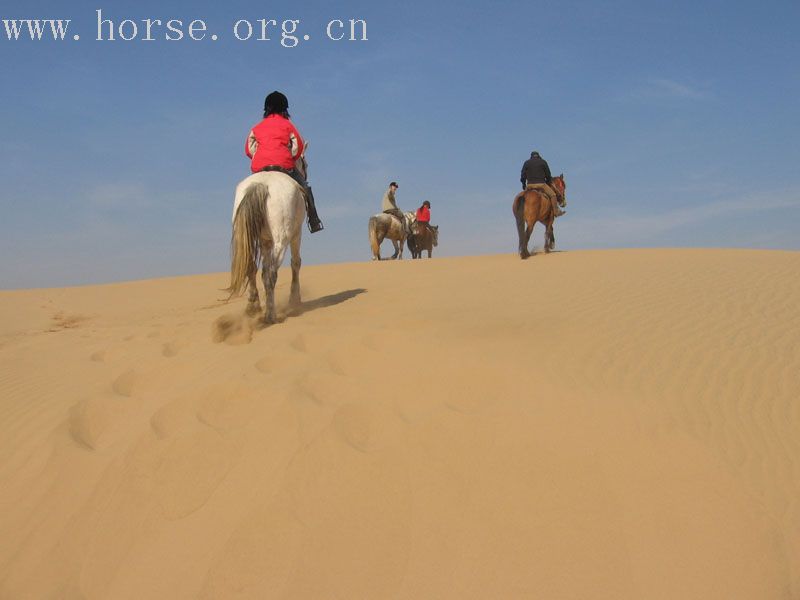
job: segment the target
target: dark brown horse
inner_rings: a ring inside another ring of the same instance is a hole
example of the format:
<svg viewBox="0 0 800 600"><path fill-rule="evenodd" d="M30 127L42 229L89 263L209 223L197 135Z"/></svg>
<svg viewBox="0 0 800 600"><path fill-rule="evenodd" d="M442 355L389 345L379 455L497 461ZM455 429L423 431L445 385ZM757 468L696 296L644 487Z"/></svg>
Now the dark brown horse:
<svg viewBox="0 0 800 600"><path fill-rule="evenodd" d="M535 189L529 189L517 195L514 200L512 210L516 220L519 239L519 252L521 259L529 258L528 244L536 222L540 222L546 226L544 251L548 254L555 246L555 239L553 231L553 224L555 216L551 202L543 193ZM552 179L552 187L557 191L558 203L562 207L566 206L566 186L563 174Z"/></svg>
<svg viewBox="0 0 800 600"><path fill-rule="evenodd" d="M408 247L412 254L412 258L422 258L422 254L423 250L427 250L428 258L431 258L432 248L438 246L438 226L425 226L415 221L411 227L412 234L408 239Z"/></svg>

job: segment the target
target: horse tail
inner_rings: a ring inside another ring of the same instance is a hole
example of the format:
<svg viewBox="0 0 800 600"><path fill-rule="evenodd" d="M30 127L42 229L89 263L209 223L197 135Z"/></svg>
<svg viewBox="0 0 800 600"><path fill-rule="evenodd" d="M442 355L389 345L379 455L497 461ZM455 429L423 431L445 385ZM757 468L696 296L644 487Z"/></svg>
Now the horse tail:
<svg viewBox="0 0 800 600"><path fill-rule="evenodd" d="M524 211L526 195L524 193L515 197L512 208L512 211L516 219L517 227L520 232L524 231L525 224Z"/></svg>
<svg viewBox="0 0 800 600"><path fill-rule="evenodd" d="M512 208L513 213L515 217L518 234L519 246L520 255L524 258L527 254L526 224L525 219L525 204L526 194L523 193L515 197Z"/></svg>
<svg viewBox="0 0 800 600"><path fill-rule="evenodd" d="M372 252L374 257L379 257L379 246L377 230L378 221L377 217L373 216L369 220L369 226L368 224L370 244Z"/></svg>
<svg viewBox="0 0 800 600"><path fill-rule="evenodd" d="M251 185L246 191L235 216L231 241L231 278L229 287L225 290L232 296L242 294L248 283L249 275L257 269L258 261L260 257L262 228L266 225L266 200L268 196L268 189L266 185L259 183Z"/></svg>

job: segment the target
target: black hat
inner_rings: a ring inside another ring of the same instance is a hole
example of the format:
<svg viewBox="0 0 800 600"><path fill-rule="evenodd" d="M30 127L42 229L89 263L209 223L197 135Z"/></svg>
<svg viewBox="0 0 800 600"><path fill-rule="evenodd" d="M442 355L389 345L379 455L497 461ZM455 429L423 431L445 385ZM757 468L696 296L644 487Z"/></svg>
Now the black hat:
<svg viewBox="0 0 800 600"><path fill-rule="evenodd" d="M265 98L264 109L265 114L280 113L286 112L289 109L288 100L285 95L278 91L274 91Z"/></svg>
<svg viewBox="0 0 800 600"><path fill-rule="evenodd" d="M396 182L392 181L390 184L390 188L391 186L398 187L399 189L399 185Z"/></svg>
<svg viewBox="0 0 800 600"><path fill-rule="evenodd" d="M423 207L424 206L428 205L426 206L429 208L431 207L431 203L427 200L426 199L423 203Z"/></svg>
<svg viewBox="0 0 800 600"><path fill-rule="evenodd" d="M537 151L533 151L531 154L532 158L534 156L540 156L539 152Z"/></svg>

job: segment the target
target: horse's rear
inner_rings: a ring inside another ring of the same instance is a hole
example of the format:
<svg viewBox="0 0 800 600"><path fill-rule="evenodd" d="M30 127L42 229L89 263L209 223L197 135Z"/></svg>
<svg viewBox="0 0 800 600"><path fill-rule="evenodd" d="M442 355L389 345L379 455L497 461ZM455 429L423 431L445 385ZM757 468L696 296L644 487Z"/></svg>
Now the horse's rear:
<svg viewBox="0 0 800 600"><path fill-rule="evenodd" d="M412 252L412 258L421 258L424 250L428 252L428 258L432 258L432 248L438 245L438 226L428 226L416 224L412 228L413 235L409 238L409 247Z"/></svg>
<svg viewBox="0 0 800 600"><path fill-rule="evenodd" d="M300 303L299 272L301 263L300 250L302 227L305 216L305 203L302 188L289 176L279 172L261 172L249 176L237 186L234 205L233 228L231 243L231 282L228 290L232 296L243 292L247 286L250 290L248 311L258 311L259 305L256 277L259 261L262 261L262 276L266 297L265 322L276 323L274 292L278 270L282 263L287 248L291 247L292 281L290 295L290 304L297 307Z"/></svg>
<svg viewBox="0 0 800 600"><path fill-rule="evenodd" d="M514 199L512 209L516 222L519 240L519 252L521 259L529 258L528 244L536 222L540 222L546 226L544 250L546 254L555 248L555 241L553 225L555 218L555 213L550 199L543 193L535 189L528 189L517 195ZM563 174L553 179L554 186L560 196L559 202L566 206L565 185Z"/></svg>
<svg viewBox="0 0 800 600"><path fill-rule="evenodd" d="M372 252L372 260L381 260L380 255L380 246L384 239L388 239L392 241L395 251L393 259L398 258L402 259L403 247L406 237L406 233L404 228L398 218L386 213L378 213L370 218L368 224L369 239ZM405 213L406 219L408 219L411 213Z"/></svg>

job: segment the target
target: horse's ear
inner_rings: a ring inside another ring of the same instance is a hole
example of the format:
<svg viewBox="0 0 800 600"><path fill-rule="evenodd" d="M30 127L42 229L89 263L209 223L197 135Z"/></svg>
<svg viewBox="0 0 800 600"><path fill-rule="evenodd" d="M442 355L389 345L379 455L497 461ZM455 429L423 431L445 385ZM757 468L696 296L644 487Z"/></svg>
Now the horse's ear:
<svg viewBox="0 0 800 600"><path fill-rule="evenodd" d="M563 171L559 176L559 177L563 179Z"/></svg>

